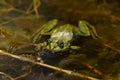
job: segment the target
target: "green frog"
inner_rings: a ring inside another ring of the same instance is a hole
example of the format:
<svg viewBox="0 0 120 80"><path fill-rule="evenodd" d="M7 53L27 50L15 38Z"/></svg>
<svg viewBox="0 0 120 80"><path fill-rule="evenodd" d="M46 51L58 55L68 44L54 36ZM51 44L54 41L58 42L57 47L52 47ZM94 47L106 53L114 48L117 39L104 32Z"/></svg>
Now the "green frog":
<svg viewBox="0 0 120 80"><path fill-rule="evenodd" d="M80 49L80 46L75 46L71 45L71 41L72 42L75 35L80 36L91 36L95 39L96 39L98 35L97 34L95 29L93 25L92 25L86 21L85 20L81 20L78 22L78 26L75 26L70 24L66 24L59 26L57 26L58 20L56 19L54 19L49 21L41 27L34 33L32 37L33 43L34 43L38 40L40 40L42 36L49 35L50 37L42 42L40 42L38 43L36 48L43 51L43 50L46 51L53 53L64 52L62 51L71 50L76 50Z"/></svg>

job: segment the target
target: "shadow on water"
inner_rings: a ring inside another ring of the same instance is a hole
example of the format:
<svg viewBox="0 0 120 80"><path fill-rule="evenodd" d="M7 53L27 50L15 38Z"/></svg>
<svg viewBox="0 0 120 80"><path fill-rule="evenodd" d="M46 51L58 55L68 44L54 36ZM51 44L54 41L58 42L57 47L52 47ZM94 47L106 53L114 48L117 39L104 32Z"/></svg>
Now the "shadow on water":
<svg viewBox="0 0 120 80"><path fill-rule="evenodd" d="M102 1L96 0L87 0L86 2L81 0L67 0L63 1L59 0L41 0L41 4L38 8L39 13L41 17L36 17L36 15L34 11L29 14L25 15L25 14L20 12L21 11L25 11L27 10L29 5L30 5L32 0L26 0L23 5L23 0L17 0L20 2L18 3L14 0L10 1L6 0L6 2L19 10L21 10L19 12L13 9L13 10L2 13L4 12L0 10L0 49L7 51L14 54L19 55L25 56L33 60L41 56L36 50L35 52L35 47L28 44L21 44L20 42L32 43L31 42L31 36L40 26L44 24L49 20L55 19L55 18L59 20L59 25L64 24L72 24L77 26L79 20L85 20L89 22L93 25L94 25L97 32L99 36L103 38L103 40L99 39L95 40L90 37L75 37L73 44L81 47L80 50L72 52L73 53L65 52L63 52L68 54L56 55L46 54L42 55L41 59L42 58L44 62L45 63L59 67L77 72L98 78L99 79L104 79L120 80L120 53L110 48L105 46L104 43L112 46L119 50L120 48L120 27L119 29L120 23L120 17L119 11L120 13L120 6L119 8L120 2L117 0L100 0ZM29 63L22 61L17 60L0 54L0 72L4 72L15 78L19 77L24 74L27 73L27 75L23 77L16 79L19 80L72 80L87 80L74 76L73 76L53 70ZM0 76L0 80L10 80L5 77L6 76L1 75ZM0 6L5 7L6 7L4 4L4 6L0 4ZM93 71L97 69L98 70L97 72ZM6 10L9 10L9 6ZM98 73L102 73L102 76ZM20 5L15 5L18 4Z"/></svg>

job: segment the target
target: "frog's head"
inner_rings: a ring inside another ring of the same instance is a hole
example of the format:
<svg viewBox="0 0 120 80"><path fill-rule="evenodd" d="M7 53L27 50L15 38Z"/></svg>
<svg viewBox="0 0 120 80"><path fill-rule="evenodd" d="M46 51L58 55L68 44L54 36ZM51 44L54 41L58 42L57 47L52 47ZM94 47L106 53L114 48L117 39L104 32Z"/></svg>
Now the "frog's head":
<svg viewBox="0 0 120 80"><path fill-rule="evenodd" d="M55 52L59 52L67 50L70 46L70 42L65 42L61 40L53 40L49 39L46 43L46 49L54 53Z"/></svg>

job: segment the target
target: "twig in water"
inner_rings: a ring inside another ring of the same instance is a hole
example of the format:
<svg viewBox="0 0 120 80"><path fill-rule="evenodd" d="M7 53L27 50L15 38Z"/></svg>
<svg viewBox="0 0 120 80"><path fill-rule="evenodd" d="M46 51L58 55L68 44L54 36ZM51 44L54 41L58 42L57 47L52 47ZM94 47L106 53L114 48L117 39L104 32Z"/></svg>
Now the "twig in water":
<svg viewBox="0 0 120 80"><path fill-rule="evenodd" d="M30 71L27 73L25 73L15 78L16 80L27 76L31 73L31 68Z"/></svg>
<svg viewBox="0 0 120 80"><path fill-rule="evenodd" d="M117 52L119 53L117 54L120 54L120 50L108 44L107 45L108 41L99 36L98 35L98 39L99 39L104 42L102 44L106 47L111 49Z"/></svg>
<svg viewBox="0 0 120 80"><path fill-rule="evenodd" d="M34 11L35 11L37 18L39 15L38 8L40 5L41 4L39 0L33 0L34 7Z"/></svg>
<svg viewBox="0 0 120 80"><path fill-rule="evenodd" d="M87 66L87 68L91 69L93 72L100 76L104 78L110 78L110 76L104 74L97 69L92 66L89 64L85 64L83 65Z"/></svg>
<svg viewBox="0 0 120 80"><path fill-rule="evenodd" d="M26 14L31 14L29 13L35 12L37 17L39 16L38 8L41 4L40 0L33 0L33 3L32 1L28 8L26 12Z"/></svg>
<svg viewBox="0 0 120 80"><path fill-rule="evenodd" d="M67 70L53 66L46 64L34 61L27 58L18 56L4 51L2 50L0 50L0 53L14 58L24 61L28 62L39 65L40 66L42 66L55 70L66 73L67 74L77 76L83 78L85 78L91 80L99 80L99 79L89 76L79 73L73 71Z"/></svg>
<svg viewBox="0 0 120 80"><path fill-rule="evenodd" d="M3 75L11 80L17 80L13 78L9 75L3 72L0 72L1 75Z"/></svg>
<svg viewBox="0 0 120 80"><path fill-rule="evenodd" d="M95 15L103 17L107 17L110 18L111 21L119 21L120 23L120 17L113 15L112 14L101 11L96 10L90 11L82 11L78 10L73 12L75 13L73 14L79 14L83 15L81 14L88 15Z"/></svg>

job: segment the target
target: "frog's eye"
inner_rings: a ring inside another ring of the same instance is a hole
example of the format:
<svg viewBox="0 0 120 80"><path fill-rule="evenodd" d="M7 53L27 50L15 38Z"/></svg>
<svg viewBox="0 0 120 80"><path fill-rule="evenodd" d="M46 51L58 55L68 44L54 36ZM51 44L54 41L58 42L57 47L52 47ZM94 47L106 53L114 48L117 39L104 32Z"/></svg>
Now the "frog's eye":
<svg viewBox="0 0 120 80"><path fill-rule="evenodd" d="M46 41L47 45L48 45L53 41L50 39Z"/></svg>
<svg viewBox="0 0 120 80"><path fill-rule="evenodd" d="M62 41L58 41L57 43L60 48L63 48L64 46L64 42Z"/></svg>

